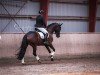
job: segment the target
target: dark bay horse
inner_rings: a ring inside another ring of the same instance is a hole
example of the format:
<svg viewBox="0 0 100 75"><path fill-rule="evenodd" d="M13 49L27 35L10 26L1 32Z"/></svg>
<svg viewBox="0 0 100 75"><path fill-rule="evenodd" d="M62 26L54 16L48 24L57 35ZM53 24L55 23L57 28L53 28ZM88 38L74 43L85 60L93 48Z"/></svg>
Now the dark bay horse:
<svg viewBox="0 0 100 75"><path fill-rule="evenodd" d="M40 37L39 33L36 31L30 31L24 35L20 49L17 55L17 59L22 61L22 63L26 63L24 61L24 57L26 50L26 49L28 45L32 46L33 50L33 54L36 58L38 61L39 63L40 61L40 59L38 55L36 54L37 46L45 46L50 54L51 60L52 62L53 60L53 56L55 52L55 49L52 44L53 40L53 33L55 32L57 38L61 37L60 36L61 26L62 24L57 23L53 23L47 26L47 30L49 34L48 41L49 44L44 44L42 39ZM50 49L50 47L53 51L52 53Z"/></svg>

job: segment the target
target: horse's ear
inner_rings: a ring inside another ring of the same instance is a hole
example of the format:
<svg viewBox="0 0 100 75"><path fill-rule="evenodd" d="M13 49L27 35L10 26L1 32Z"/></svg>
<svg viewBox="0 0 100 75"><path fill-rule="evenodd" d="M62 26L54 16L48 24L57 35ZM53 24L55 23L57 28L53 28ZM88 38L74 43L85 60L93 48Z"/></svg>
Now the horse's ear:
<svg viewBox="0 0 100 75"><path fill-rule="evenodd" d="M59 24L61 27L63 23L60 23L62 24Z"/></svg>

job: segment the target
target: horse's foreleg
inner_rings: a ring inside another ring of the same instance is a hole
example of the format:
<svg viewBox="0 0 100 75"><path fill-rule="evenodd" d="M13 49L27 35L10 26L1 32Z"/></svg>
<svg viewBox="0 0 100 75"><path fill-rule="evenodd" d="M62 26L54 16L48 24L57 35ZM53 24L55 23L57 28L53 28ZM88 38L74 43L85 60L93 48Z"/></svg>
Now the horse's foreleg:
<svg viewBox="0 0 100 75"><path fill-rule="evenodd" d="M50 54L51 54L51 50L49 49L48 45L45 45L45 46Z"/></svg>
<svg viewBox="0 0 100 75"><path fill-rule="evenodd" d="M51 43L49 46L53 51L54 52L51 52L52 57L55 53L55 49Z"/></svg>
<svg viewBox="0 0 100 75"><path fill-rule="evenodd" d="M55 60L54 59L53 54L54 56L54 52L52 53L48 45L45 45L45 46L50 54L51 61Z"/></svg>

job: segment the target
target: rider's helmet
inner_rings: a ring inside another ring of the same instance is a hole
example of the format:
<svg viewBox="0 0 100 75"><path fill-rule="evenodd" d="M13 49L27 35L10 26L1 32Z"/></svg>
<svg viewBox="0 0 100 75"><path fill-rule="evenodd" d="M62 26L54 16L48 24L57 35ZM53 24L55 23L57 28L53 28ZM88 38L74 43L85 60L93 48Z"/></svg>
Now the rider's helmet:
<svg viewBox="0 0 100 75"><path fill-rule="evenodd" d="M39 14L43 14L44 12L45 11L41 10L40 9Z"/></svg>

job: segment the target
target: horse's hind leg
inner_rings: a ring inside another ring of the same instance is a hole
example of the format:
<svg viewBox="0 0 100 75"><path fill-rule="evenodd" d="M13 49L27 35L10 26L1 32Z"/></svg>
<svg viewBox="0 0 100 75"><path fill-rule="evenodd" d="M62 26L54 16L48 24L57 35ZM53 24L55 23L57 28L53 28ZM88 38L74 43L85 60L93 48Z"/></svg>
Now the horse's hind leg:
<svg viewBox="0 0 100 75"><path fill-rule="evenodd" d="M32 46L33 48L33 54L36 58L39 63L41 63L39 56L36 54L37 46Z"/></svg>
<svg viewBox="0 0 100 75"><path fill-rule="evenodd" d="M19 54L19 58L22 58L21 63L24 64L25 64L24 57L26 50L26 49L28 45L28 43L26 46L22 46L20 51Z"/></svg>

